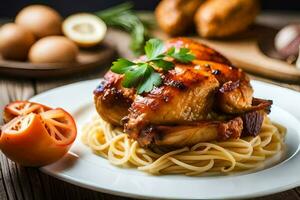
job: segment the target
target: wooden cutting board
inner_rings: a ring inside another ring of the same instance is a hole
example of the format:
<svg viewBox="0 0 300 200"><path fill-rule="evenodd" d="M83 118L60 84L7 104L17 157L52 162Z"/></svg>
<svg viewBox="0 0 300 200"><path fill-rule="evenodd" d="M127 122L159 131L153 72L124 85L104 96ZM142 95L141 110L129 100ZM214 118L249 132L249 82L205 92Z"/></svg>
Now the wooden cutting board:
<svg viewBox="0 0 300 200"><path fill-rule="evenodd" d="M242 33L237 36L233 38L229 38L221 40L211 40L200 38L199 36L193 35L187 36L200 41L215 49L224 55L231 60L234 65L243 69L248 72L274 79L287 82L295 82L300 83L300 69L296 69L294 65L289 64L286 62L279 59L275 51L273 46L275 34L278 31L269 27L255 25L246 32ZM162 39L166 39L170 37L160 31L155 31L154 35Z"/></svg>
<svg viewBox="0 0 300 200"><path fill-rule="evenodd" d="M0 58L0 74L6 76L14 77L37 78L37 79L58 77L80 73L83 73L101 66L105 65L109 65L113 58L115 54L115 50L107 45L101 45L99 48L91 50L80 50L79 54L78 54L76 62L68 63L34 63L17 61L7 60Z"/></svg>

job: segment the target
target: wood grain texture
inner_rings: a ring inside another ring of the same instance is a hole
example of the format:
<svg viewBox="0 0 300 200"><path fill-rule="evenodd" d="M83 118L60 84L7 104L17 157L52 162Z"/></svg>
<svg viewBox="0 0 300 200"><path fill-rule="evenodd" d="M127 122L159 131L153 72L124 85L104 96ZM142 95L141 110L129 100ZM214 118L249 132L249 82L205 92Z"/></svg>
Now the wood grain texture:
<svg viewBox="0 0 300 200"><path fill-rule="evenodd" d="M96 192L73 185L59 180L42 173L37 168L28 168L22 167L9 160L0 152L0 158L1 162L0 167L0 200L57 200L61 199L68 200L117 200L130 199ZM55 87L78 81L101 77L108 66L99 66L99 68L89 73L83 74L57 79L32 80L18 79L10 79L6 77L0 76L0 110L2 110L4 105L11 101L19 99L27 99L34 95ZM118 49L118 52L122 57L133 58L133 56L128 49L129 39L128 35L118 31L114 31L108 36L108 40ZM292 200L300 200L300 187L295 189L264 197L259 198L255 198L255 200L279 200L283 199ZM300 92L300 86L271 81L267 79L260 78L256 76L252 76L252 78L269 82L296 90Z"/></svg>

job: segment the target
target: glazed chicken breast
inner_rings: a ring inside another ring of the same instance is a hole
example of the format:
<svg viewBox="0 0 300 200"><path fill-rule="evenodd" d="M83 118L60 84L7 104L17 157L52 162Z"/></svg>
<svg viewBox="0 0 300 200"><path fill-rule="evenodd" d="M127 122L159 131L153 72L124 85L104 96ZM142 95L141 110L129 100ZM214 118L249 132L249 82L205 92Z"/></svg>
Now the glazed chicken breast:
<svg viewBox="0 0 300 200"><path fill-rule="evenodd" d="M214 50L198 42L185 38L175 38L166 42L166 51L172 47L179 48L183 47L187 48L195 55L195 59L191 62L186 64L174 61L175 68L166 72L159 72L162 79L162 83L159 87L154 87L150 92L137 95L135 89L124 88L121 83L124 75L116 74L110 71L105 75L104 79L94 93L95 106L100 116L105 120L113 125L123 127L125 132L133 139L137 140L141 146L158 146L179 147L192 145L201 142L206 142L218 140L225 140L250 135L258 135L263 121L264 115L270 111L271 101L253 98L253 91L248 77L243 71L235 67L223 56Z"/></svg>

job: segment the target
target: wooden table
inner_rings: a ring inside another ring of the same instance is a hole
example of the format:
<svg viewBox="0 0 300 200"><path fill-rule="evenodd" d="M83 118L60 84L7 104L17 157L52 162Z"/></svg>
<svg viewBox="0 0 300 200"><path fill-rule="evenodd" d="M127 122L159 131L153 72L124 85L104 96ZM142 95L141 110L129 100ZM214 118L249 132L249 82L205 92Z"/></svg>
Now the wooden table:
<svg viewBox="0 0 300 200"><path fill-rule="evenodd" d="M68 199L76 200L83 199L111 199L115 200L120 199L130 199L101 193L78 187L74 185L58 180L40 172L37 168L28 168L22 167L9 160L0 152L1 165L0 188L0 200L15 200L28 200L37 199L35 200ZM98 70L85 74L76 74L72 77L67 77L59 79L47 80L11 78L5 77L0 75L0 111L9 101L27 99L37 94L55 87L78 81L101 77L108 66L99 66ZM127 34L119 31L112 31L107 39L113 43L122 57L132 58L133 56L128 50L129 38ZM258 21L275 25L279 25L285 23L290 20L295 21L299 21L300 17L299 15L283 15L271 13L262 15L259 17ZM265 197L257 198L255 199L274 200L288 199L291 200L300 199L300 187L294 189ZM261 78L253 75L252 78L262 80L295 90L300 91L300 85L295 85L277 82Z"/></svg>

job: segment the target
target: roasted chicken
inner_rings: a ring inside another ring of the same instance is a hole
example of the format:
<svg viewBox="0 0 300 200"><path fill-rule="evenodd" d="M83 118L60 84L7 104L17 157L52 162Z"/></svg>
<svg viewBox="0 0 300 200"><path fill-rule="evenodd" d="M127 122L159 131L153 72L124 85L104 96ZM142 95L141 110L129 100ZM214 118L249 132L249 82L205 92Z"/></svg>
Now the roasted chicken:
<svg viewBox="0 0 300 200"><path fill-rule="evenodd" d="M252 98L253 90L250 84L249 79L245 73L231 64L226 58L214 50L202 44L186 38L175 38L166 42L166 50L172 47L178 48L183 47L190 49L191 53L195 55L195 59L191 63L185 64L174 61L175 68L166 72L160 72L163 81L161 85L152 89L150 92L137 95L135 89L124 88L121 83L124 75L116 74L110 71L105 75L104 79L94 93L95 105L100 116L105 120L116 126L121 126L130 137L138 141L141 146L163 146L178 147L196 144L197 143L218 140L226 140L230 138L237 138L248 135L256 135L259 133L263 120L265 114L269 112L272 101Z"/></svg>

